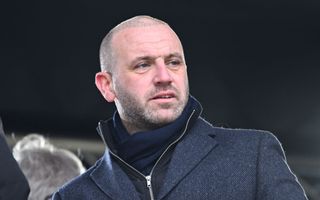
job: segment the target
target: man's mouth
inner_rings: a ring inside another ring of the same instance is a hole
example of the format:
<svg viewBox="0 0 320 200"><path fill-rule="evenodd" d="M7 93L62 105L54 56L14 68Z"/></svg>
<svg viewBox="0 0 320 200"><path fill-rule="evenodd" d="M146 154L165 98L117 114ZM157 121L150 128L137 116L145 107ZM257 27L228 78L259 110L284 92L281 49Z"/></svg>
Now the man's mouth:
<svg viewBox="0 0 320 200"><path fill-rule="evenodd" d="M156 95L151 98L152 100L163 99L168 99L175 98L175 94L173 93L160 93Z"/></svg>

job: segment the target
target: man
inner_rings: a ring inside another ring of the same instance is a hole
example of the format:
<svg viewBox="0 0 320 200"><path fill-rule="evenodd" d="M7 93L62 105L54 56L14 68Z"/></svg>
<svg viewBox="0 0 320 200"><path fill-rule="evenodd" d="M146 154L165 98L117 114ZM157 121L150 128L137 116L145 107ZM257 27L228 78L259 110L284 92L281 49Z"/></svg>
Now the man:
<svg viewBox="0 0 320 200"><path fill-rule="evenodd" d="M13 156L11 151L8 146L6 142L1 119L0 117L0 167L1 171L0 176L0 200L27 200L29 193L30 189L27 181L24 175L20 169L19 166Z"/></svg>
<svg viewBox="0 0 320 200"><path fill-rule="evenodd" d="M105 99L109 102L115 102L117 110L112 119L100 122L97 129L107 146L105 154L95 165L82 175L63 187L54 195L54 199L70 200L75 199L126 199L130 200L145 199L165 199L169 200L234 199L244 200L257 199L306 199L304 192L297 180L288 167L281 147L277 139L271 134L263 131L226 129L213 126L200 117L202 109L200 104L196 99L189 95L187 68L181 43L174 31L165 22L146 16L137 16L121 23L109 32L102 42L100 51L101 71L96 74L96 85Z"/></svg>

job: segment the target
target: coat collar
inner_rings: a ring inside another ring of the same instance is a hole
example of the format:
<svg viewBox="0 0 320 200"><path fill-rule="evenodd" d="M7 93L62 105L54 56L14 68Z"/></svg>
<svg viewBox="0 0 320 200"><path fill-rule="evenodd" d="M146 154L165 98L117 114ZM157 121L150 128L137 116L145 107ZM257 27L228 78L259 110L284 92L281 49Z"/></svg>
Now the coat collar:
<svg viewBox="0 0 320 200"><path fill-rule="evenodd" d="M106 151L100 162L90 175L91 178L100 189L108 196L112 199L134 200L138 200L140 199L132 182L125 173L116 162L112 162L110 155L108 151Z"/></svg>
<svg viewBox="0 0 320 200"><path fill-rule="evenodd" d="M159 200L165 196L182 180L198 165L209 152L211 152L218 143L215 138L215 134L210 124L209 124L204 120L200 118L191 130L189 134L176 146L175 151L172 156L164 181L159 193Z"/></svg>
<svg viewBox="0 0 320 200"><path fill-rule="evenodd" d="M163 184L159 192L158 197L160 199L164 197L198 165L205 156L215 148L218 144L215 138L214 128L212 129L211 125L201 118L199 118L185 138L177 145L171 159ZM138 200L139 196L132 182L121 168L116 162L112 162L109 151L107 150L95 169L91 174L91 178L102 191L108 196L113 199Z"/></svg>

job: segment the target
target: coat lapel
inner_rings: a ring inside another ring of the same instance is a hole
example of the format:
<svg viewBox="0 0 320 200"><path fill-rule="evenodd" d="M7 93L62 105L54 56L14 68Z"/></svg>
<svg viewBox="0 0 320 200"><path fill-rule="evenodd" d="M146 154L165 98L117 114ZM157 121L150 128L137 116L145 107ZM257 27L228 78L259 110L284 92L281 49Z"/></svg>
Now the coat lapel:
<svg viewBox="0 0 320 200"><path fill-rule="evenodd" d="M164 183L161 188L159 194L159 199L163 198L167 194L190 172L194 169L209 152L217 145L217 141L214 138L214 134L210 135L211 134L202 135L199 133L194 133L190 132L176 147L173 155L170 162L167 173L165 177Z"/></svg>
<svg viewBox="0 0 320 200"><path fill-rule="evenodd" d="M107 150L101 161L95 170L92 172L91 177L95 183L106 195L112 199L134 200L138 200L140 199L131 180L128 177L114 161L111 161L110 153Z"/></svg>

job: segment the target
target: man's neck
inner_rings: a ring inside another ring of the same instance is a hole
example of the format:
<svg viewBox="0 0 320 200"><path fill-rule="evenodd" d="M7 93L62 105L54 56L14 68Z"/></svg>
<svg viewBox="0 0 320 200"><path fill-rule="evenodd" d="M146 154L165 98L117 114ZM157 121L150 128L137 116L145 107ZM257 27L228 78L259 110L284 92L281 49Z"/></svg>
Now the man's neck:
<svg viewBox="0 0 320 200"><path fill-rule="evenodd" d="M149 131L145 128L142 128L138 127L132 123L131 123L128 121L121 119L123 125L126 129L129 134L131 135L137 132L142 131Z"/></svg>
<svg viewBox="0 0 320 200"><path fill-rule="evenodd" d="M132 122L131 122L128 120L123 119L120 117L122 123L125 128L130 135L134 135L132 134L139 132L151 131L158 128L162 127L164 125L151 125L153 124L147 125L147 123L142 124L142 123L140 124Z"/></svg>

